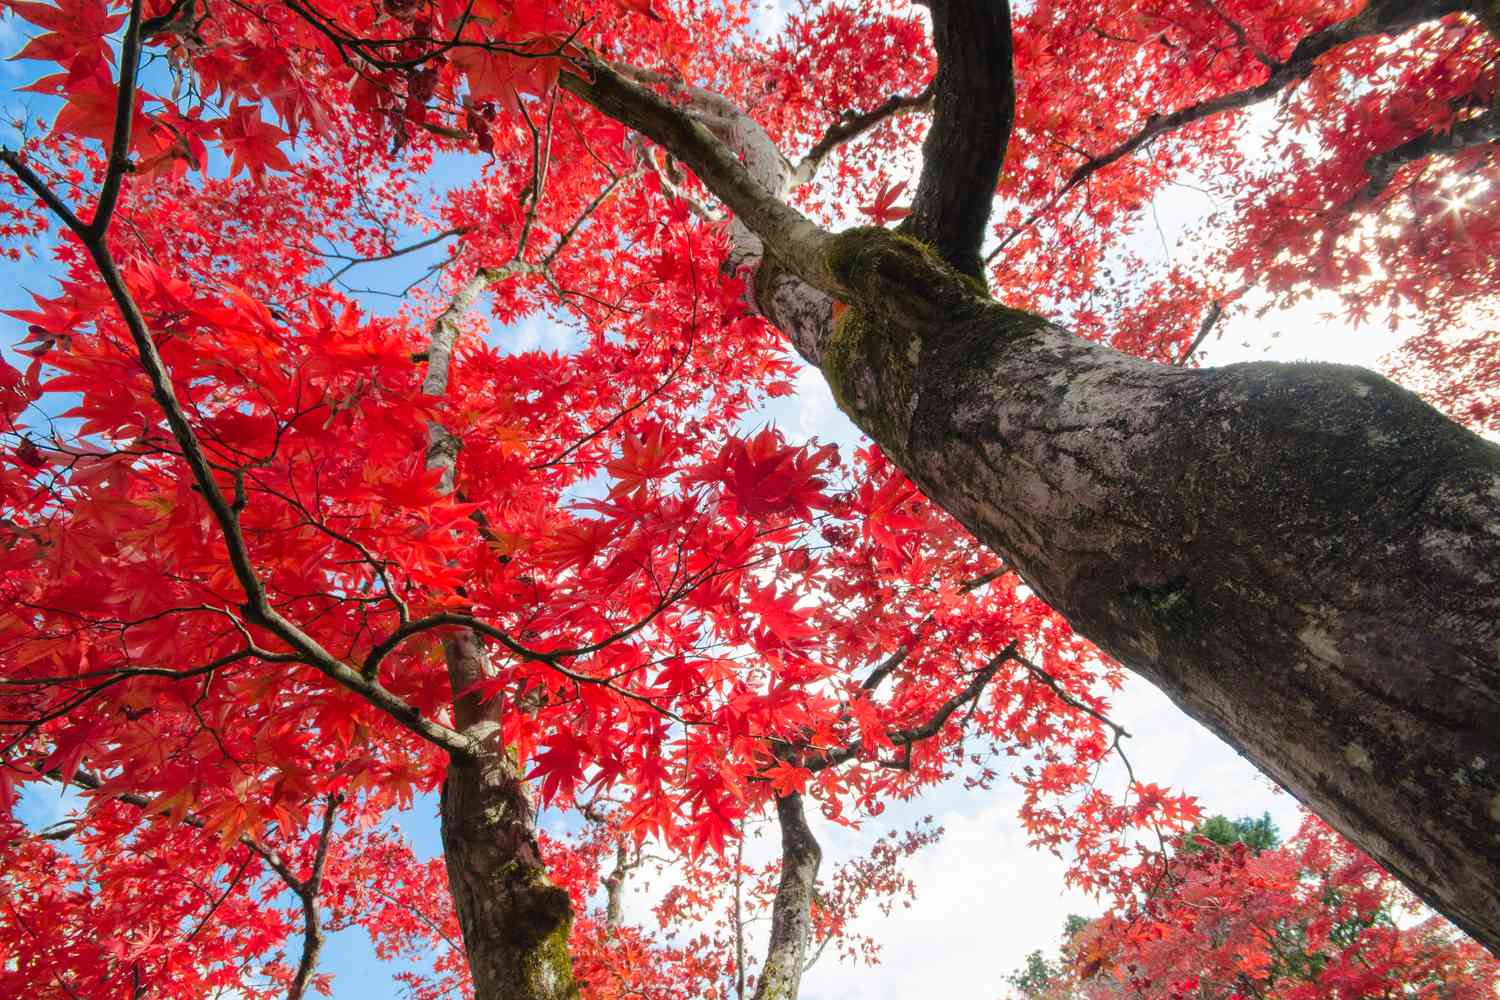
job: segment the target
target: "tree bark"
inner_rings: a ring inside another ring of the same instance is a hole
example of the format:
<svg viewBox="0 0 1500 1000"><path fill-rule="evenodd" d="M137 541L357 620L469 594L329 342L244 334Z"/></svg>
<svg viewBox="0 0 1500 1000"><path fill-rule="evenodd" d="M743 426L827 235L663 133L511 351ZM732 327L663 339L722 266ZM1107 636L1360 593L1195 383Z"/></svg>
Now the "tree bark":
<svg viewBox="0 0 1500 1000"><path fill-rule="evenodd" d="M572 915L568 893L548 880L535 837L535 816L529 788L512 755L500 743L500 727L473 695L465 695L455 705L459 728L480 747L472 756L452 759L441 792L441 827L447 873L478 1000L575 1000L578 996L568 946ZM479 636L467 630L445 643L445 654L456 692L464 689L459 684L487 674L487 658Z"/></svg>
<svg viewBox="0 0 1500 1000"><path fill-rule="evenodd" d="M623 838L616 842L615 866L603 881L606 894L606 917L605 926L607 934L612 936L618 932L623 922L623 892L626 878L631 867L626 844Z"/></svg>
<svg viewBox="0 0 1500 1000"><path fill-rule="evenodd" d="M754 1000L797 1000L811 935L811 907L822 851L806 820L802 796L795 793L775 800L782 841L782 868L777 893L773 902L771 928L765 961L756 985Z"/></svg>
<svg viewBox="0 0 1500 1000"><path fill-rule="evenodd" d="M1015 95L1009 3L959 0L929 0L934 44L941 57L935 83L934 119L923 145L923 168L912 203L912 213L900 228L930 245L959 272L978 278L984 273L979 251L987 229L996 180L1003 163L1014 118Z"/></svg>
<svg viewBox="0 0 1500 1000"><path fill-rule="evenodd" d="M1053 325L972 294L966 303L956 274L947 284L947 321L916 324L866 305L843 315L823 346L824 369L842 406L932 498L995 550L1082 634L1151 681L1492 950L1500 949L1500 449L1451 422L1413 395L1372 372L1340 365L1259 363L1195 371L1150 364L1080 339ZM870 302L887 272L930 266L920 250L883 231L840 237L831 270Z"/></svg>
<svg viewBox="0 0 1500 1000"><path fill-rule="evenodd" d="M467 741L469 751L452 754L441 797L441 830L450 892L460 924L477 1000L571 1000L578 996L568 945L572 919L571 903L566 891L550 883L535 838L535 815L529 785L501 738L500 699L483 702L470 689L493 674L482 637L465 627L442 641L453 699L454 724ZM477 302L488 280L478 273L462 285L447 308L434 321L428 345L424 393L440 397L447 392L452 355L462 320ZM441 490L453 491L459 442L439 423L429 425L428 467L441 471Z"/></svg>

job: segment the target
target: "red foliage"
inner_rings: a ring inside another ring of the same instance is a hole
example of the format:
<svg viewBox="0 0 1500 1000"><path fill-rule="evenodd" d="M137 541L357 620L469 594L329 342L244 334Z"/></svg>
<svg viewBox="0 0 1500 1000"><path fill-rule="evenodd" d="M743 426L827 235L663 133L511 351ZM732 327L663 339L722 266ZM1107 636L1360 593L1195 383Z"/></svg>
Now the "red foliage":
<svg viewBox="0 0 1500 1000"><path fill-rule="evenodd" d="M1015 771L1034 841L1069 856L1077 884L1126 896L1140 887L1135 832L1171 833L1196 819L1191 798L1140 782L1119 802L1093 786L1114 735L1100 716L1119 675L872 448L852 454L741 424L763 397L785 395L795 369L774 330L745 310L743 278L722 272L731 237L703 188L617 123L564 96L557 83L585 47L652 70L666 96L704 80L757 116L784 150L807 149L840 114L920 91L933 70L920 14L903 5L808 5L771 41L752 35L746 2L403 0L328 8L263 0L212 7L146 0L146 51L164 59L135 89L124 191L108 246L170 378L155 386L94 258L70 235L55 250L59 283L23 311L25 371L0 361L0 805L6 894L0 988L32 995L273 995L294 974L285 950L301 921L269 856L304 880L326 846L321 902L333 926L364 925L385 954L432 953L415 995L437 997L467 982L440 864L419 859L381 823L440 782L448 758L412 720L452 721L439 641L460 623L484 625L497 666L479 693L507 706L503 732L544 802L563 810L605 794L619 803L606 840L547 846L554 871L576 898L575 965L592 996L701 995L733 973L714 934L683 946L605 924L587 908L604 867L600 844L653 844L688 867L667 917L708 908L741 832L777 794L807 793L830 821L853 822L963 771L978 786ZM1019 111L996 218L993 285L1011 301L1066 309L1085 332L1157 360L1181 360L1210 301L1231 306L1250 279L1282 300L1336 287L1351 313L1412 305L1431 320L1409 353L1433 371L1469 364L1478 387L1440 379L1433 396L1473 422L1493 426L1493 350L1449 345L1435 333L1497 292L1493 149L1402 162L1376 186L1369 164L1405 144L1467 124L1495 99L1495 40L1463 14L1419 30L1398 49L1368 38L1337 47L1286 93L1273 172L1246 157L1234 116L1204 117L1137 155L1102 159L1165 112L1262 83L1310 35L1351 14L1353 3L1049 0L1017 16ZM49 64L27 90L57 98L48 133L25 142L23 164L69 204L93 204L115 129L118 9L104 0L4 3L35 30L21 57ZM1150 201L1176 181L1212 176L1234 192L1210 261L1124 283L1122 323L1093 298ZM902 218L889 162L921 135L920 115L894 116L835 155L796 201L821 219L858 198L879 225ZM917 832L834 874L816 914L819 937L864 954L845 924L863 900L906 894L899 861L928 836ZM18 787L81 780L89 791L67 851L8 819ZM363 264L405 256L416 242L438 247L432 271L383 314L345 283ZM7 174L0 235L20 255L47 231L49 215ZM437 426L458 442L453 482L428 462ZM559 331L562 352L517 345L535 324ZM296 633L245 611L255 588ZM452 361L432 348L439 321L460 331ZM340 802L335 834L318 832L329 802ZM167 390L183 404L180 423L163 415Z"/></svg>
<svg viewBox="0 0 1500 1000"><path fill-rule="evenodd" d="M1446 922L1426 912L1390 876L1315 818L1308 816L1293 841L1255 854L1243 842L1224 847L1200 837L1195 850L1178 853L1168 864L1146 863L1132 872L1140 893L1134 902L1110 912L1075 933L1068 945L1077 995L1095 1000L1126 996L1151 998L1224 997L1230 1000L1397 997L1487 998L1500 986L1500 963L1471 941L1460 938Z"/></svg>

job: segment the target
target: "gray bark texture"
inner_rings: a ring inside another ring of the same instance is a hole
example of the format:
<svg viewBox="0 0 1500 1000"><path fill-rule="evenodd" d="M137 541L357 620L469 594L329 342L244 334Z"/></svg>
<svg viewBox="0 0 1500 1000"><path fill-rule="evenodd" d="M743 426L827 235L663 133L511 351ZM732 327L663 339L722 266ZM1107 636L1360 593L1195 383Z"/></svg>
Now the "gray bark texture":
<svg viewBox="0 0 1500 1000"><path fill-rule="evenodd" d="M622 839L617 842L615 856L615 866L602 882L606 893L606 930L609 935L614 935L623 924L623 894L626 878L631 866L625 841Z"/></svg>
<svg viewBox="0 0 1500 1000"><path fill-rule="evenodd" d="M770 934L765 960L756 984L754 1000L797 1000L812 931L811 908L821 856L821 849L806 820L802 796L796 793L776 799L776 808L781 834L782 849L781 874L773 904Z"/></svg>
<svg viewBox="0 0 1500 1000"><path fill-rule="evenodd" d="M1056 326L976 297L967 314L921 328L854 310L842 317L824 354L839 401L929 495L996 551L1081 633L1157 686L1489 948L1500 948L1500 449L1446 419L1412 394L1371 372L1347 366L1261 363L1197 371L1153 365L1079 339Z"/></svg>
<svg viewBox="0 0 1500 1000"><path fill-rule="evenodd" d="M499 743L499 727L488 707L467 695L455 704L458 727L480 747L472 756L452 759L441 792L441 828L448 879L478 1000L573 1000L578 997L568 945L573 913L567 892L549 881L535 838L535 814L528 784L514 760ZM469 630L445 642L445 654L456 691L484 675L489 665L480 638Z"/></svg>
<svg viewBox="0 0 1500 1000"><path fill-rule="evenodd" d="M930 497L1000 555L1080 633L1154 684L1491 950L1500 953L1500 452L1410 394L1369 371L1334 365L1254 364L1199 371L1153 365L1078 338L1043 319L994 302L974 275L975 228L947 206L990 204L999 161L964 149L964 135L989 145L994 132L959 127L987 107L1008 126L1008 26L1005 4L989 0L933 0L934 36L941 66L932 134L947 137L924 165L914 216L902 233L867 229L827 234L787 206L784 185L743 167L736 151L684 110L599 63L591 79L563 76L565 88L659 143L687 164L757 238L756 305L826 377L840 405ZM996 100L953 100L942 88L983 79L988 60ZM1400 18L1367 26L1367 33L1405 28ZM1416 8L1437 17L1454 5L1432 2ZM832 322L831 299L850 307ZM988 41L944 28L959 23Z"/></svg>

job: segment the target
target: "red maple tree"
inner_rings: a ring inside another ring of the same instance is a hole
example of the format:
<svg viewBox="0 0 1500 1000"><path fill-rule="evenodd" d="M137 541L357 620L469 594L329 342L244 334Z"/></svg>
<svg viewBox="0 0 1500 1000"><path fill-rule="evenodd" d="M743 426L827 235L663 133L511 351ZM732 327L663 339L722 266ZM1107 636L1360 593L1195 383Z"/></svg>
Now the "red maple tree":
<svg viewBox="0 0 1500 1000"><path fill-rule="evenodd" d="M1076 997L1086 1000L1131 997L1311 1000L1317 998L1425 997L1481 998L1491 996L1500 984L1500 962L1421 906L1376 864L1311 815L1305 815L1299 831L1287 844L1266 844L1194 832L1177 839L1172 857L1134 868L1139 890L1132 898L1090 922L1078 918L1067 937L1061 962L1034 961L1030 975L1012 977L1020 995L1037 1000Z"/></svg>
<svg viewBox="0 0 1500 1000"><path fill-rule="evenodd" d="M0 805L8 898L0 981L49 995L295 995L315 987L323 929L364 925L386 953L434 955L417 995L703 995L747 974L728 929L683 946L622 925L608 905L646 844L685 861L702 898L673 901L667 920L712 908L713 889L750 878L773 923L759 993L794 994L809 947L863 948L845 924L866 897L905 891L897 869L911 838L814 893L820 858L803 806L848 823L967 769L980 786L1014 768L1035 842L1067 853L1076 883L1123 897L1139 889L1139 857L1197 818L1192 799L1139 780L1118 800L1093 783L1122 738L1103 697L1120 675L1004 563L908 481L887 450L798 443L746 418L796 374L772 317L798 343L797 309L836 317L840 306L778 283L731 178L753 176L817 219L856 203L877 225L925 219L921 185L910 209L887 176L942 99L924 17L908 7L808 6L771 39L752 33L748 5L396 0L346 9L282 0L209 7L197 0L5 2L35 33L19 56L48 65L27 90L54 98L44 130L7 151L0 233L12 255L31 253L56 229L56 289L12 315L26 326L21 367L0 362L0 715ZM1319 287L1344 292L1348 311L1420 309L1427 326L1406 351L1412 365L1442 372L1432 397L1481 427L1492 417L1493 357L1440 335L1494 299L1494 13L1458 4L1039 3L1014 19L1016 115L982 273L1006 303L1067 312L1084 335L1180 367L1255 281L1283 303ZM1150 273L1101 300L1149 201L1184 176L1219 178L1235 204L1210 256L1191 270ZM441 790L445 860L427 864L382 824L419 794ZM10 818L17 792L41 782L85 789L81 815L39 835ZM710 170L613 105L605 85L626 88L690 139L732 151ZM1247 154L1231 111L1280 96L1280 169ZM434 263L384 311L353 283L363 267L425 253ZM783 861L761 873L729 860L745 823L776 814ZM537 836L536 803L596 815L577 844ZM525 322L557 324L567 351L508 349ZM844 385L839 401L861 413L862 387Z"/></svg>

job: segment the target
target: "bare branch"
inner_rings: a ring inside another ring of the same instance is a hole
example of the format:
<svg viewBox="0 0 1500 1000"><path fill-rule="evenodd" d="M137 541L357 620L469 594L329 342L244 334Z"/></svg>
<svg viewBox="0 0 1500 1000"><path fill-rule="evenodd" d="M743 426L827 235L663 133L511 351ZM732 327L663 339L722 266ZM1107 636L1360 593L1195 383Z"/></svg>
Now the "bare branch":
<svg viewBox="0 0 1500 1000"><path fill-rule="evenodd" d="M923 167L913 201L912 214L900 227L924 243L932 245L943 259L960 272L979 278L982 274L980 251L1014 119L1015 93L1009 0L932 0L933 40L938 56L933 122L923 146Z"/></svg>
<svg viewBox="0 0 1500 1000"><path fill-rule="evenodd" d="M405 246L394 249L382 254L370 256L356 256L333 252L318 251L312 248L306 248L322 257L346 262L341 267L331 273L326 281L332 282L337 281L355 267L365 264L393 260L433 246L447 239L466 234L472 230L472 225L447 230Z"/></svg>
<svg viewBox="0 0 1500 1000"><path fill-rule="evenodd" d="M872 130L891 118L910 112L931 109L934 96L934 85L930 83L917 95L893 95L876 107L866 112L845 111L838 121L831 125L792 170L788 186L794 189L811 181L827 158L834 150Z"/></svg>

